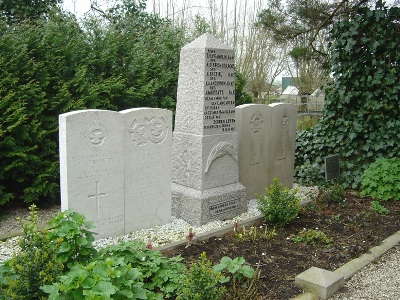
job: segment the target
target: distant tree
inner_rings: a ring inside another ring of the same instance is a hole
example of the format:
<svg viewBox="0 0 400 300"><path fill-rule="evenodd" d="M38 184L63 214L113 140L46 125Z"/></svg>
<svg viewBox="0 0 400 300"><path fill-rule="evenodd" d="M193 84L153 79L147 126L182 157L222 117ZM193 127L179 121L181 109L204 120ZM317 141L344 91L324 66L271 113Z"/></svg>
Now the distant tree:
<svg viewBox="0 0 400 300"><path fill-rule="evenodd" d="M329 59L328 42L329 32L335 22L349 18L354 11L359 7L365 7L376 1L368 0L288 0L286 6L279 0L271 0L267 8L260 12L258 20L258 25L270 32L276 41L290 46L289 56L291 57L293 64L292 76L300 78L299 85L300 93L305 94L312 93L314 89L324 83L327 71L329 70Z"/></svg>
<svg viewBox="0 0 400 300"><path fill-rule="evenodd" d="M43 16L47 16L52 9L62 2L62 0L32 0L28 1L24 0L0 0L0 15L6 19L9 24L26 20L36 20Z"/></svg>

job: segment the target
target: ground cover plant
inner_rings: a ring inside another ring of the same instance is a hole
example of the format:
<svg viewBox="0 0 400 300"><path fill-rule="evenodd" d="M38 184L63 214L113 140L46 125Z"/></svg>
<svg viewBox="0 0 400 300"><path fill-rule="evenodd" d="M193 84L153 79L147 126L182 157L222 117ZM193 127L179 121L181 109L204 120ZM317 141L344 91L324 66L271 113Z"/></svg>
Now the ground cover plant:
<svg viewBox="0 0 400 300"><path fill-rule="evenodd" d="M358 192L350 191L343 191L343 198L340 203L334 199L316 197L315 201L300 210L299 215L282 227L274 227L274 235L264 235L265 229L272 230L273 225L266 221L262 221L250 227L232 226L232 232L226 234L222 237L212 237L206 241L196 242L189 247L182 246L168 252L167 256L182 255L185 263L190 264L194 261L205 251L211 263L218 264L224 256L241 256L255 270L260 271L260 277L257 282L259 298L252 299L288 299L303 292L293 285L295 276L313 266L333 271L349 261L369 251L369 249L380 244L382 240L395 233L400 229L400 201L389 201L385 203L388 214L382 214L375 210L371 210L374 200L369 197L362 197ZM257 228L257 239L250 238L254 228Z"/></svg>
<svg viewBox="0 0 400 300"><path fill-rule="evenodd" d="M217 265L213 266L204 253L187 269L180 256L166 257L158 251L148 249L144 243L136 241L124 242L97 250L93 246L93 227L82 215L68 210L60 213L48 222L47 226L41 231L38 226L36 206L31 206L29 219L22 223L23 233L19 242L21 251L14 254L12 258L0 265L0 299L161 299L226 299L232 290L236 297L231 299L243 299L241 295L249 294L257 295L257 273L240 257L233 259L226 257ZM195 286L198 292L193 293Z"/></svg>

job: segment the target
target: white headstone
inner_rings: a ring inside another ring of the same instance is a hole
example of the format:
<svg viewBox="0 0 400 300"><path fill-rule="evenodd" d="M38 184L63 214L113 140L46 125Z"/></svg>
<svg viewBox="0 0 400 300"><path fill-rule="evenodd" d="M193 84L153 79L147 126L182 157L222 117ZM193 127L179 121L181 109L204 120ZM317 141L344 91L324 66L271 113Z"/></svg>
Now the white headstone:
<svg viewBox="0 0 400 300"><path fill-rule="evenodd" d="M295 104L277 103L268 105L271 107L271 134L270 147L271 151L269 163L270 167L270 174L271 178L277 177L282 184L282 186L291 188L293 186L294 166L295 151L296 131L297 110Z"/></svg>
<svg viewBox="0 0 400 300"><path fill-rule="evenodd" d="M204 224L211 220L228 218L236 215L246 210L245 189L238 181L237 136L235 130L234 61L233 50L225 45L210 34L204 34L196 40L182 48L180 61L175 126L175 130L173 135L172 166L173 173L172 202L173 215L182 218L195 225Z"/></svg>
<svg viewBox="0 0 400 300"><path fill-rule="evenodd" d="M239 180L246 188L248 199L254 199L256 194L265 194L265 188L271 184L272 180L269 171L270 140L271 130L271 107L263 104L245 104L236 107L236 123L239 145Z"/></svg>
<svg viewBox="0 0 400 300"><path fill-rule="evenodd" d="M171 155L172 133L172 112L162 109L140 108L120 112L97 110L87 110L68 113L60 115L59 120L61 192L61 210L71 209L83 215L96 226L96 239L129 233L135 230L152 227L168 223L171 218Z"/></svg>
<svg viewBox="0 0 400 300"><path fill-rule="evenodd" d="M126 233L143 228L149 228L170 222L171 216L171 156L172 134L172 112L164 109L146 108L136 108L120 112L124 115L125 123L125 229Z"/></svg>
<svg viewBox="0 0 400 300"><path fill-rule="evenodd" d="M122 146L124 141L123 126L119 112L96 110L84 110L59 115L60 168L61 186L61 210L71 209L85 215L88 220L93 221L96 227L97 238L101 238L116 235L124 234L124 155Z"/></svg>

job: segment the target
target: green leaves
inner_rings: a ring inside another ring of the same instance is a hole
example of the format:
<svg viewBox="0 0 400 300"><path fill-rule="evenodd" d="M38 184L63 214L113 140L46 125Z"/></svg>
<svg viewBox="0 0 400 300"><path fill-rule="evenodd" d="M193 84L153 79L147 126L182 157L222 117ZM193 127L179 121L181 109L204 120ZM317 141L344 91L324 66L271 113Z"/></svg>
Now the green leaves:
<svg viewBox="0 0 400 300"><path fill-rule="evenodd" d="M400 135L398 100L400 85L400 54L395 45L400 43L400 36L398 32L398 24L400 20L400 8L387 9L381 2L377 2L376 8L358 7L350 19L345 19L334 25L330 33L331 45L330 49L333 80L327 92L323 117L318 125L313 127L306 133L299 133L296 143L296 179L302 183L323 183L323 172L316 171L313 164L323 161L324 157L336 153L342 158L340 167L345 187L360 188L361 176L365 169L378 157L400 157L400 144L396 142ZM323 164L319 163L319 168L323 168Z"/></svg>
<svg viewBox="0 0 400 300"><path fill-rule="evenodd" d="M265 195L256 195L257 197L258 208L264 217L266 221L283 227L284 226L298 215L299 210L299 206L300 200L296 196L297 191L290 191L287 187L283 189L281 184L276 177L274 178L272 183L269 188L265 188Z"/></svg>
<svg viewBox="0 0 400 300"><path fill-rule="evenodd" d="M386 159L388 158L378 158L375 162L371 163L368 167L364 172L362 176L361 185L361 195L365 196L366 195L370 196L375 199L382 200L386 201L390 199L396 200L400 200L400 159L396 158Z"/></svg>

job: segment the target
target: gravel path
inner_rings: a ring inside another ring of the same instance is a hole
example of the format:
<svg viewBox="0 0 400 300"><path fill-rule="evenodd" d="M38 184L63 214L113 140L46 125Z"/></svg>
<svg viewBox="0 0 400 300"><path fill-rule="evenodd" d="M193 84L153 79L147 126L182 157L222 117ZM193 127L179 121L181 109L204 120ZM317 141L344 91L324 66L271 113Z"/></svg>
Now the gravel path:
<svg viewBox="0 0 400 300"><path fill-rule="evenodd" d="M349 300L381 300L386 299L393 300L400 299L400 246L399 244L387 252L377 261L368 265L353 276L350 280L346 282L344 287L330 299L335 300L340 300L344 299Z"/></svg>
<svg viewBox="0 0 400 300"><path fill-rule="evenodd" d="M0 236L4 234L22 229L19 222L16 218L20 218L23 221L27 220L29 213L29 208L17 208L19 209L14 209L6 212L0 216ZM60 210L60 205L55 205L45 209L37 209L38 215L38 224L44 224L57 214Z"/></svg>

